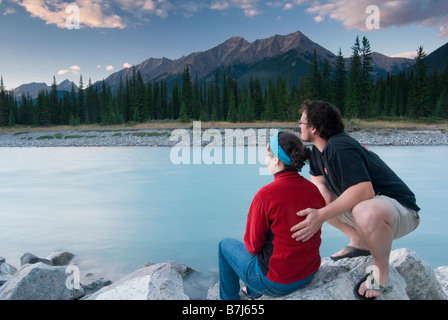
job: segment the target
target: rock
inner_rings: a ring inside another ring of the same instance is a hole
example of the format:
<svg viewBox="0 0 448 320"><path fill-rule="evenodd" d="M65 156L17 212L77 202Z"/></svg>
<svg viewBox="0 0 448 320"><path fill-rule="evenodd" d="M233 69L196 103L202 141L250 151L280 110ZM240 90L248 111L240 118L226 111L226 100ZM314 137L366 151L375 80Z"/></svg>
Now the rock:
<svg viewBox="0 0 448 320"><path fill-rule="evenodd" d="M98 291L104 287L108 286L112 284L112 281L111 281L107 279L101 278L93 281L87 285L82 285L85 295L90 295Z"/></svg>
<svg viewBox="0 0 448 320"><path fill-rule="evenodd" d="M390 258L390 262L398 271L405 280L407 284L406 292L410 299L429 300L445 300L447 297L441 285L436 277L433 269L414 252L408 249L397 249L392 252Z"/></svg>
<svg viewBox="0 0 448 320"><path fill-rule="evenodd" d="M260 299L269 300L350 300L357 299L353 291L356 284L367 271L373 263L373 258L369 256L349 259L344 259L334 262L329 258L323 258L320 268L312 280L305 286L291 294L281 297L276 298L264 296ZM413 252L407 249L398 249L391 252L390 267L390 278L386 292L377 300L442 299L447 299L446 295L443 291L442 286L436 278L435 272L421 259ZM218 299L219 295L219 283L210 288L207 295L207 299L211 300ZM442 269L437 273L439 277L444 279L445 283L448 282L448 270Z"/></svg>
<svg viewBox="0 0 448 320"><path fill-rule="evenodd" d="M437 279L441 285L446 295L448 296L448 266L443 266L436 269L435 270L435 275Z"/></svg>
<svg viewBox="0 0 448 320"><path fill-rule="evenodd" d="M8 264L4 258L2 257L0 257L0 287L9 280L13 277L17 270L16 268Z"/></svg>
<svg viewBox="0 0 448 320"><path fill-rule="evenodd" d="M90 296L85 300L190 300L184 291L182 274L184 274L187 269L180 264L172 261L155 264L141 268L126 276L120 279L111 285L103 288Z"/></svg>
<svg viewBox="0 0 448 320"><path fill-rule="evenodd" d="M50 260L40 258L28 252L24 254L23 254L20 259L21 265L22 266L26 264L34 264L40 262L50 265L52 265L51 264Z"/></svg>
<svg viewBox="0 0 448 320"><path fill-rule="evenodd" d="M26 264L18 271L16 275L4 284L0 289L0 300L70 300L78 298L82 294L74 290L70 290L66 284L67 279L66 268L58 266L51 266L42 262L38 262L34 264Z"/></svg>
<svg viewBox="0 0 448 320"><path fill-rule="evenodd" d="M74 254L69 252L53 252L47 256L46 259L50 261L51 265L58 266L64 266L68 265L73 258L74 256Z"/></svg>
<svg viewBox="0 0 448 320"><path fill-rule="evenodd" d="M77 265L57 266L48 263L68 263L70 254L52 253L42 262L31 263L39 257L26 253L21 259L24 264L18 271L6 263L5 259L0 257L0 300L70 300L74 299L99 300L177 300L204 299L190 294L196 290L188 290L188 281L201 281L192 269L178 262L170 261L154 264L148 264L113 283L109 280L102 278L96 280L87 285L76 282L79 286L75 285ZM448 266L434 270L414 252L407 249L393 250L390 257L390 278L386 292L378 299L382 300L435 299L447 299L448 285ZM372 257L358 257L350 259L344 259L334 262L329 258L323 258L320 268L313 279L305 286L289 295L276 298L262 296L262 300L351 300L356 299L352 289L372 265L373 261ZM219 284L211 282L206 299L217 300L219 296Z"/></svg>

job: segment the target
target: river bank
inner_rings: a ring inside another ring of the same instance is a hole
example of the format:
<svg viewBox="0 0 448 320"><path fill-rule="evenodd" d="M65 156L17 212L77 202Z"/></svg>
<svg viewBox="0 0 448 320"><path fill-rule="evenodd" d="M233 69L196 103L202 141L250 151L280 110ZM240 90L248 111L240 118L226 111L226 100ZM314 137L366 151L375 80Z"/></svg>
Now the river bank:
<svg viewBox="0 0 448 320"><path fill-rule="evenodd" d="M8 264L4 258L0 257L0 300L147 300L193 300L185 286L187 279L197 271L181 263L173 261L158 263L148 263L114 282L101 278L86 283L82 280L79 267L71 262L75 254L68 252L52 252L45 258L40 258L30 253L25 253L21 258L21 266L17 268ZM414 252L406 248L392 250L390 257L390 278L385 291L379 300L447 300L447 283L448 272L447 267L432 268ZM263 296L260 300L357 300L353 292L354 285L372 267L372 256L340 260L335 262L327 257L322 259L321 266L312 280L304 287L288 295L277 298ZM207 288L207 294L200 300L219 300L219 281Z"/></svg>
<svg viewBox="0 0 448 320"><path fill-rule="evenodd" d="M193 132L201 132L201 145L207 145L217 137L223 137L227 134L239 135L244 136L245 146L252 141L260 142L260 134L269 134L270 129L289 130L296 131L297 129L294 123L267 123L245 124L215 123L203 123L198 122L191 124L170 123L155 125L116 126L110 127L93 126L71 127L33 128L16 128L0 131L0 147L135 147L139 146L152 147L172 147L178 144L181 139L179 133L187 133L193 142ZM364 145L373 146L433 146L448 145L448 132L443 126L421 125L411 128L407 125L402 126L382 124L360 125L355 123L347 128L347 132ZM210 135L206 139L204 135L205 131Z"/></svg>

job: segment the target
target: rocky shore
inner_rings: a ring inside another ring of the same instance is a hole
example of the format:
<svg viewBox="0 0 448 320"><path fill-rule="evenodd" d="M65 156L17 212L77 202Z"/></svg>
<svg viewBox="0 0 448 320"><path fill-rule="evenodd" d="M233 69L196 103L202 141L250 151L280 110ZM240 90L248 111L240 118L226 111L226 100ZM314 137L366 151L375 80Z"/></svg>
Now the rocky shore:
<svg viewBox="0 0 448 320"><path fill-rule="evenodd" d="M21 265L18 269L8 264L4 258L0 257L0 300L191 300L190 296L185 292L185 280L196 272L187 266L178 262L170 261L155 264L149 263L114 282L103 278L96 279L88 283L82 283L77 265L72 263L74 255L68 252L53 252L45 258L40 258L30 253L25 253L21 258ZM433 269L414 252L405 248L392 251L390 257L390 278L386 292L379 298L383 300L447 300L448 290L448 266ZM356 300L353 289L358 280L363 276L372 264L372 256L340 260L335 262L328 258L323 258L320 268L310 283L290 295L278 298L262 297L261 300ZM207 300L218 300L219 282L208 288Z"/></svg>
<svg viewBox="0 0 448 320"><path fill-rule="evenodd" d="M21 131L0 132L0 147L135 147L139 146L156 147L172 147L178 145L182 140L177 133L181 132L189 135L191 144L193 143L194 127L182 129L125 129L103 130L99 129L91 130L49 130L29 131L25 129ZM361 143L368 146L443 146L448 145L448 132L444 130L417 129L413 130L405 129L360 129L347 132ZM235 135L241 134L245 136L244 144L246 145L252 141L261 142L257 128L228 129L223 128L211 129L201 128L201 145L207 145L217 137L222 138L222 145L224 145L226 130ZM204 131L214 138L205 137ZM268 134L270 129L260 129ZM239 134L236 130L240 130Z"/></svg>

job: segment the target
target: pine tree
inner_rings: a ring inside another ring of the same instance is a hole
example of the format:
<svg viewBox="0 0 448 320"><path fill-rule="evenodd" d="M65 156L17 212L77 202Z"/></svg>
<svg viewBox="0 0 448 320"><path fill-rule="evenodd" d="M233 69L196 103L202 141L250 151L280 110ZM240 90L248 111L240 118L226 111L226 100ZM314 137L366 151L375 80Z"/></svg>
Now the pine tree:
<svg viewBox="0 0 448 320"><path fill-rule="evenodd" d="M353 53L350 59L350 67L349 76L346 99L345 104L345 116L349 118L358 118L361 114L362 104L361 97L363 96L362 69L362 64L360 54L360 46L359 37L357 37L354 46L352 47Z"/></svg>
<svg viewBox="0 0 448 320"><path fill-rule="evenodd" d="M432 116L436 115L437 111L437 106L441 93L440 81L441 81L439 74L436 67L434 67L429 75L428 80L429 99L428 106L428 112L427 116Z"/></svg>
<svg viewBox="0 0 448 320"><path fill-rule="evenodd" d="M8 109L6 98L6 93L3 81L3 79L1 76L0 83L0 126L7 126L8 124L8 118L9 114Z"/></svg>
<svg viewBox="0 0 448 320"><path fill-rule="evenodd" d="M361 99L360 104L360 113L361 117L365 117L369 116L369 108L368 108L370 100L371 77L370 74L374 68L371 65L372 58L371 57L372 52L370 46L368 39L364 36L362 40L362 47L360 53L361 53L362 67L362 75L361 79L362 83L362 90L360 98Z"/></svg>
<svg viewBox="0 0 448 320"><path fill-rule="evenodd" d="M37 125L43 126L47 126L51 124L50 113L49 104L48 99L49 101L49 96L45 90L42 90L38 93L36 110L37 116Z"/></svg>
<svg viewBox="0 0 448 320"><path fill-rule="evenodd" d="M314 49L313 54L313 59L309 67L308 75L307 76L305 82L306 80L308 95L308 99L313 100L319 100L321 99L322 87L322 81L321 74L319 70L319 63L317 57L316 49Z"/></svg>
<svg viewBox="0 0 448 320"><path fill-rule="evenodd" d="M321 90L320 99L324 101L331 101L331 95L332 97L331 90L331 71L328 59L324 59L324 62L322 67L321 76Z"/></svg>
<svg viewBox="0 0 448 320"><path fill-rule="evenodd" d="M176 119L179 118L179 114L181 105L181 99L179 86L178 81L176 81L173 86L171 97L172 96L171 102L172 104L172 113L171 117L172 119Z"/></svg>
<svg viewBox="0 0 448 320"><path fill-rule="evenodd" d="M191 79L189 67L188 63L184 69L184 71L182 77L182 94L181 92L182 100L182 104L181 109L184 120L187 118L190 119L192 118L193 98L193 91L191 81Z"/></svg>
<svg viewBox="0 0 448 320"><path fill-rule="evenodd" d="M53 77L53 82L50 90L49 105L50 119L51 123L56 125L61 123L60 122L60 114L58 99L57 86L56 79L57 78Z"/></svg>
<svg viewBox="0 0 448 320"><path fill-rule="evenodd" d="M265 96L265 116L264 116L266 121L273 121L276 113L276 103L277 105L276 96L276 90L273 82L271 78L268 83L268 87Z"/></svg>
<svg viewBox="0 0 448 320"><path fill-rule="evenodd" d="M85 123L86 117L85 100L83 82L82 76L81 74L78 88L77 107L77 111L75 116L77 120L78 124L81 123Z"/></svg>
<svg viewBox="0 0 448 320"><path fill-rule="evenodd" d="M333 83L332 87L333 95L332 99L334 104L339 108L342 114L344 114L344 109L346 92L347 82L347 72L343 55L341 49L339 49L338 55L336 59L336 68L333 77Z"/></svg>
<svg viewBox="0 0 448 320"><path fill-rule="evenodd" d="M414 78L411 84L409 102L409 115L414 118L429 116L429 92L427 80L427 70L428 68L425 62L427 56L422 47L417 48L417 55L413 70L414 72Z"/></svg>
<svg viewBox="0 0 448 320"><path fill-rule="evenodd" d="M445 67L445 68L441 76L440 85L442 89L441 92L437 105L437 115L444 118L448 118L448 60Z"/></svg>
<svg viewBox="0 0 448 320"><path fill-rule="evenodd" d="M263 94L260 80L258 79L253 79L251 76L249 86L252 102L253 100L255 120L260 120L264 112L263 105Z"/></svg>
<svg viewBox="0 0 448 320"><path fill-rule="evenodd" d="M233 94L233 92L231 92L229 98L229 104L227 117L227 121L232 122L236 122L238 118L237 115L237 110L235 102L235 98Z"/></svg>

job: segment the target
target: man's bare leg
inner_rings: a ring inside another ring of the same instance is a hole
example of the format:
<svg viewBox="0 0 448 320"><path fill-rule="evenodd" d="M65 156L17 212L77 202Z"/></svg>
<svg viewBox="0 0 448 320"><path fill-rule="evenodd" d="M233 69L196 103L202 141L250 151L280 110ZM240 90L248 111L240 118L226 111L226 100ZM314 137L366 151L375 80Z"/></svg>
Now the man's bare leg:
<svg viewBox="0 0 448 320"><path fill-rule="evenodd" d="M350 240L349 244L347 245L360 249L365 250L369 250L367 244L361 239L356 230L356 229L351 226L347 224L342 222L338 217L336 217L332 219L327 222L344 233ZM330 257L336 258L336 257L344 255L348 253L347 249L342 249Z"/></svg>
<svg viewBox="0 0 448 320"><path fill-rule="evenodd" d="M359 235L367 245L373 257L374 265L378 271L379 279L374 279L379 285L385 287L389 280L389 259L393 238L392 228L394 221L394 215L392 210L386 202L380 199L376 198L375 199L367 200L360 203L353 208L352 213L354 218L354 222ZM368 290L365 281L360 287L358 293L368 298L373 297L377 297L381 294L372 290Z"/></svg>

